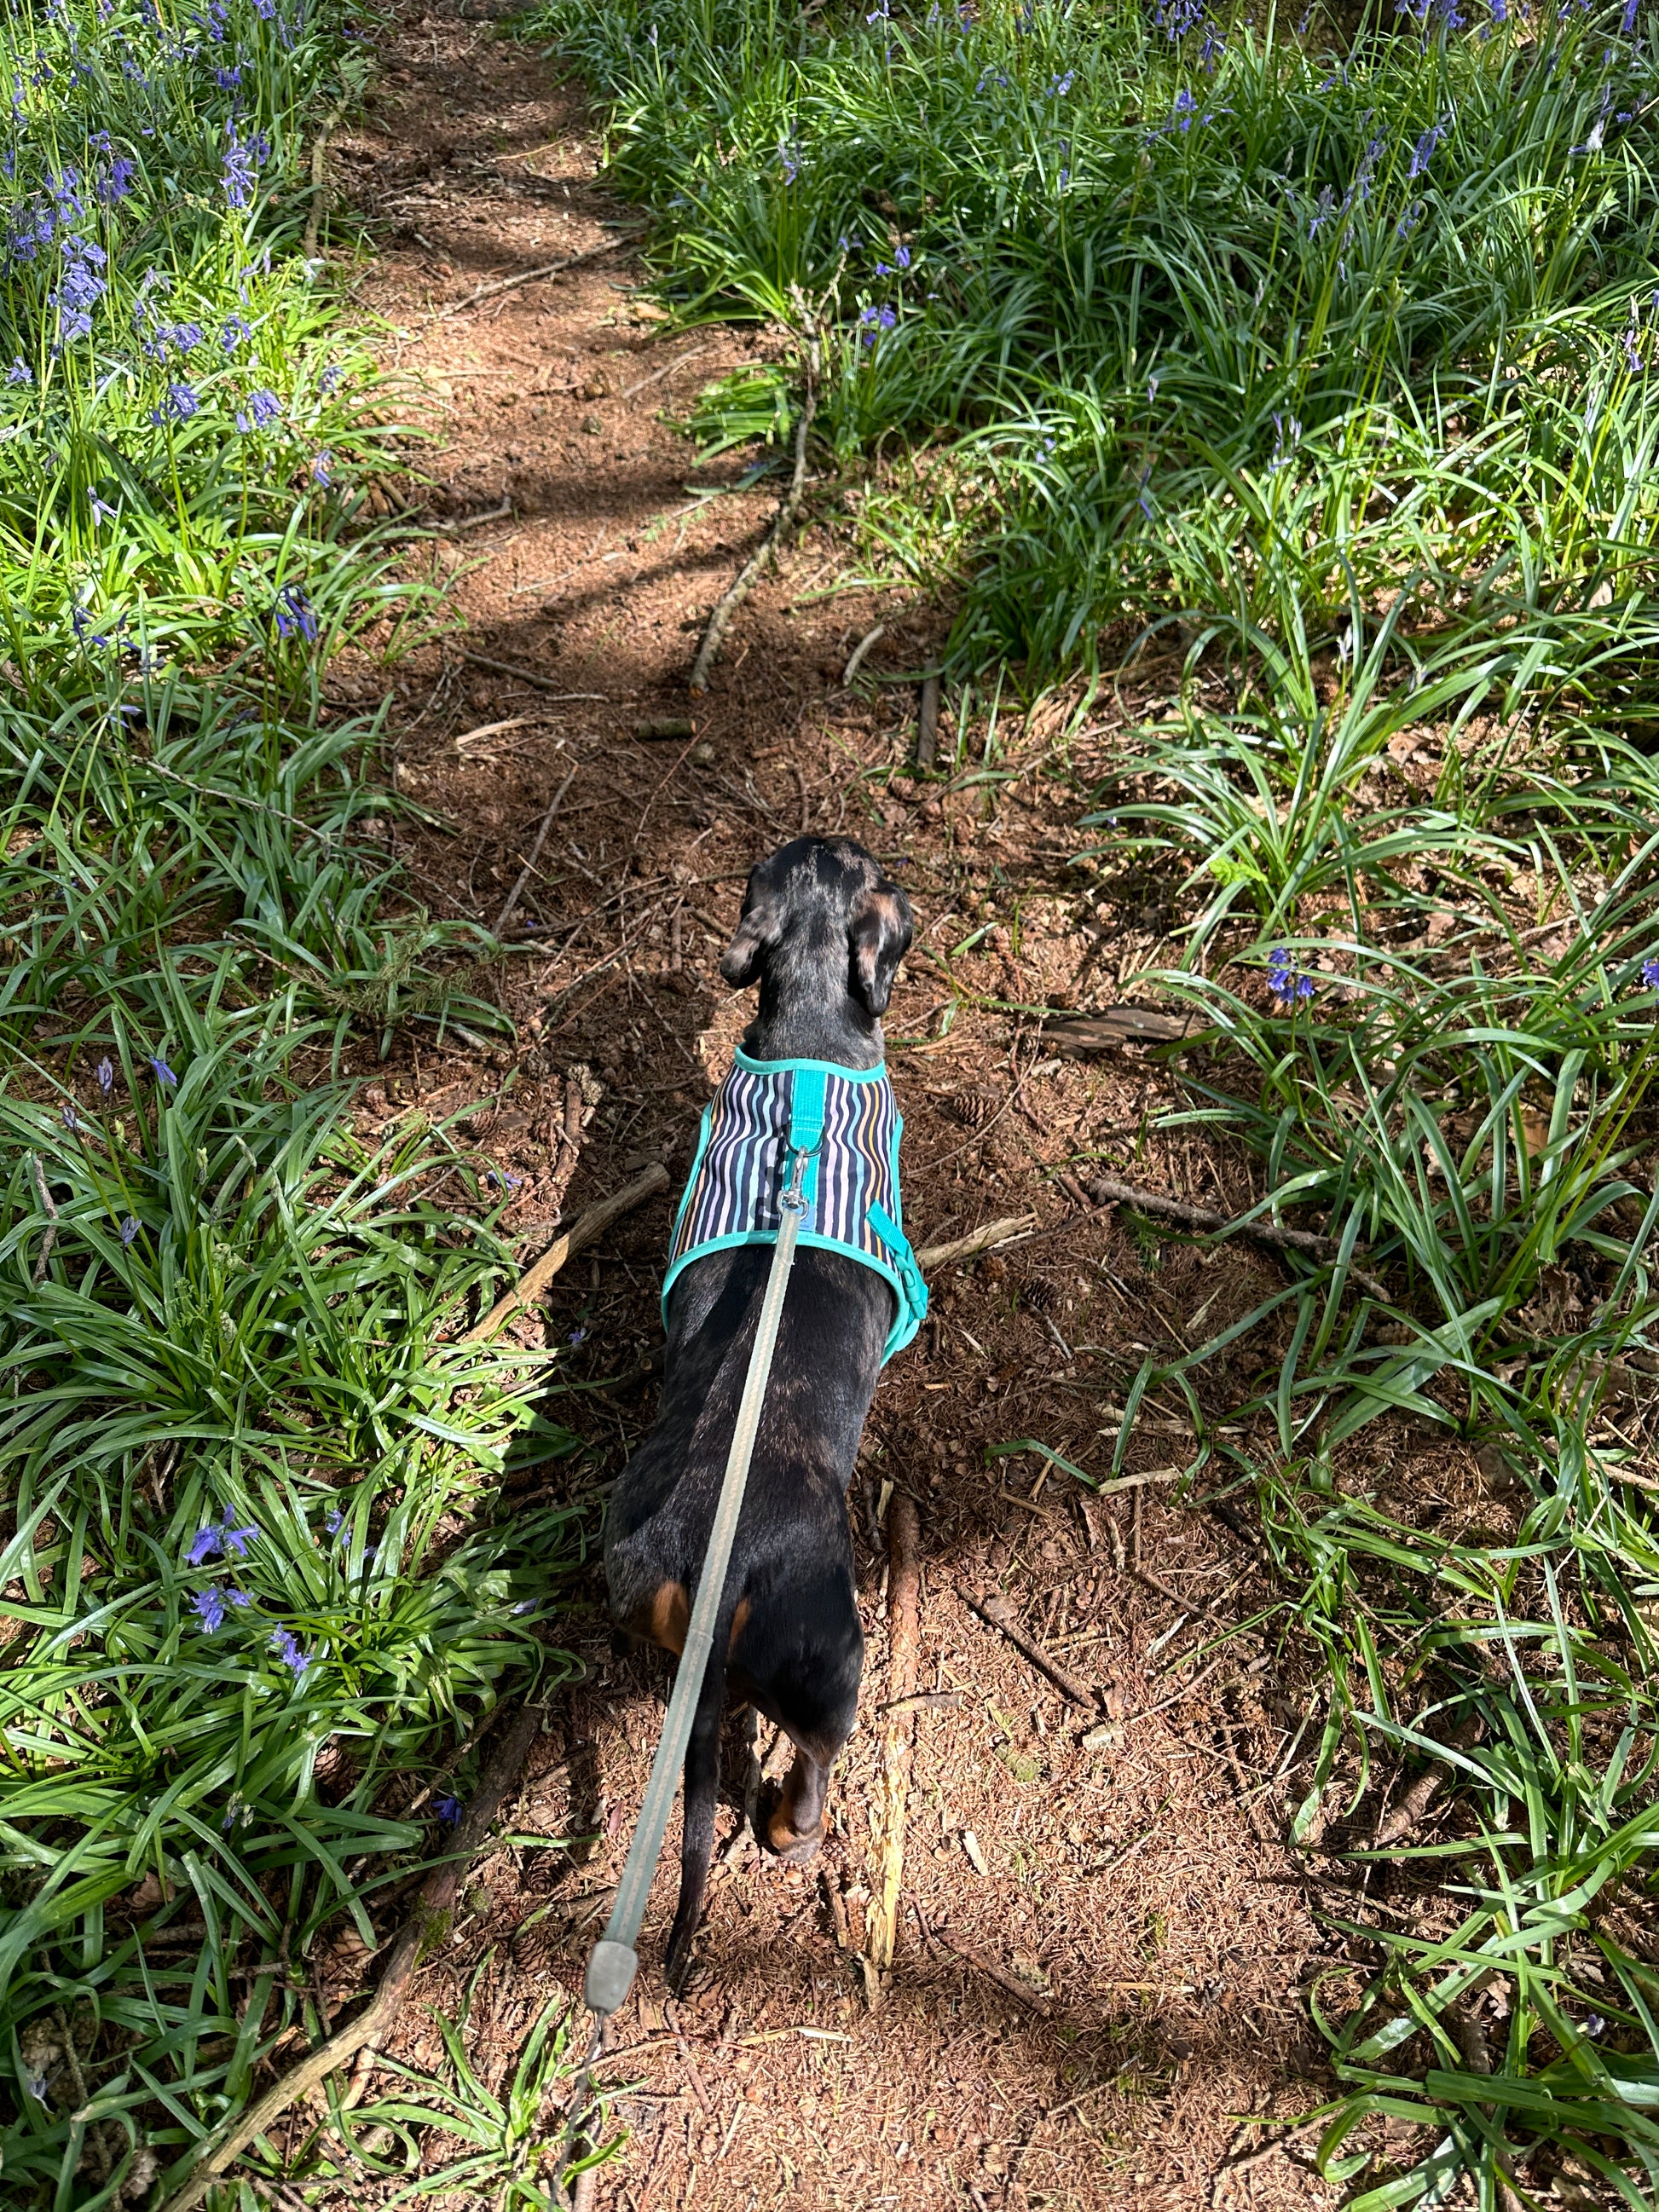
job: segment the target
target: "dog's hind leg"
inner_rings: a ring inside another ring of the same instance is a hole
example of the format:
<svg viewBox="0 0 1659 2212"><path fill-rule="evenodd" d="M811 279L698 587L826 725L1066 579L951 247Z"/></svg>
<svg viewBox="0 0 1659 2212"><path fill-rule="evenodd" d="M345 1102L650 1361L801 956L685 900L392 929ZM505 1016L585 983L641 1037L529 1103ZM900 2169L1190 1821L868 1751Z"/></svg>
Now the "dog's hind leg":
<svg viewBox="0 0 1659 2212"><path fill-rule="evenodd" d="M683 1833L680 1891L665 1959L665 1979L677 1992L688 1968L711 1863L719 1790L720 1735L725 1692L724 1669L714 1657L703 1680L689 1741L684 1772Z"/></svg>
<svg viewBox="0 0 1659 2212"><path fill-rule="evenodd" d="M772 1851L789 1863L801 1863L813 1856L822 1842L830 1774L834 1754L821 1760L798 1746L796 1756L766 1824L766 1840Z"/></svg>

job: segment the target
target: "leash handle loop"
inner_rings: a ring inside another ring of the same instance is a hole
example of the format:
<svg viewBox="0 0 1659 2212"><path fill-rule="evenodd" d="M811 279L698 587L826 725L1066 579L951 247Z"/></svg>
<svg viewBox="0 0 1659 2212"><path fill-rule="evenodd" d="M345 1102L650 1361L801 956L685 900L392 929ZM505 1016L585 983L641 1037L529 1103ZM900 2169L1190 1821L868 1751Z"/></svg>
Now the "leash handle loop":
<svg viewBox="0 0 1659 2212"><path fill-rule="evenodd" d="M803 1188L811 1148L794 1145L793 1127L789 1182L781 1195L780 1224L716 1510L664 1726L609 1921L589 1960L583 1998L595 2015L608 2015L625 2001L638 1966L635 1943L664 1839L707 1667L769 1377L784 1300L806 1202Z"/></svg>

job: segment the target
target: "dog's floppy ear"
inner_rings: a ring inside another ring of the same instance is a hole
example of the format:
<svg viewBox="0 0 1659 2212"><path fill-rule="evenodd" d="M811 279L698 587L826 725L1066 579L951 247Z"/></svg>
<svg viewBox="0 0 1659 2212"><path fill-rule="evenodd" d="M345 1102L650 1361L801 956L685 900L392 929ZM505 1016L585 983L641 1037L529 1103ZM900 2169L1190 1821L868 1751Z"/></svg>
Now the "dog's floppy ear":
<svg viewBox="0 0 1659 2212"><path fill-rule="evenodd" d="M909 902L898 884L884 878L862 896L848 921L851 989L872 1017L878 1018L886 1011L896 969L912 940L913 927Z"/></svg>
<svg viewBox="0 0 1659 2212"><path fill-rule="evenodd" d="M781 925L776 901L769 896L747 895L734 936L719 960L720 972L727 982L741 989L757 981L766 955L780 942Z"/></svg>

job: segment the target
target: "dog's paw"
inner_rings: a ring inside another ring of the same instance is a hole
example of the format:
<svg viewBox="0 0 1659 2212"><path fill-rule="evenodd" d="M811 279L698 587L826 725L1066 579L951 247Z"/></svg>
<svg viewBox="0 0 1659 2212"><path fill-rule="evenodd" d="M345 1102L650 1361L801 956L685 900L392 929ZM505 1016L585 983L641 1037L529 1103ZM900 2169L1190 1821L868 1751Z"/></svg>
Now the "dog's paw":
<svg viewBox="0 0 1659 2212"><path fill-rule="evenodd" d="M799 1831L793 1826L787 1803L780 1801L763 1824L763 1836L769 1851L785 1864L803 1865L813 1858L822 1845L825 1829L822 1820L810 1831Z"/></svg>

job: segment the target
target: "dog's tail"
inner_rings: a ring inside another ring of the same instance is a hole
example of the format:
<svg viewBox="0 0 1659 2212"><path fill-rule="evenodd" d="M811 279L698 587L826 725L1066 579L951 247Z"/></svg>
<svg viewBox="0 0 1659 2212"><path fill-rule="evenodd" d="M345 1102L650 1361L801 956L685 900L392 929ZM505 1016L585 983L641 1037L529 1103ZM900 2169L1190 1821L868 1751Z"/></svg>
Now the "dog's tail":
<svg viewBox="0 0 1659 2212"><path fill-rule="evenodd" d="M720 1735L726 1692L726 1667L738 1594L728 1583L716 1621L712 1647L695 1712L684 1769L681 1879L678 1899L665 1959L665 1979L677 1992L688 1969L711 1863L719 1790Z"/></svg>

